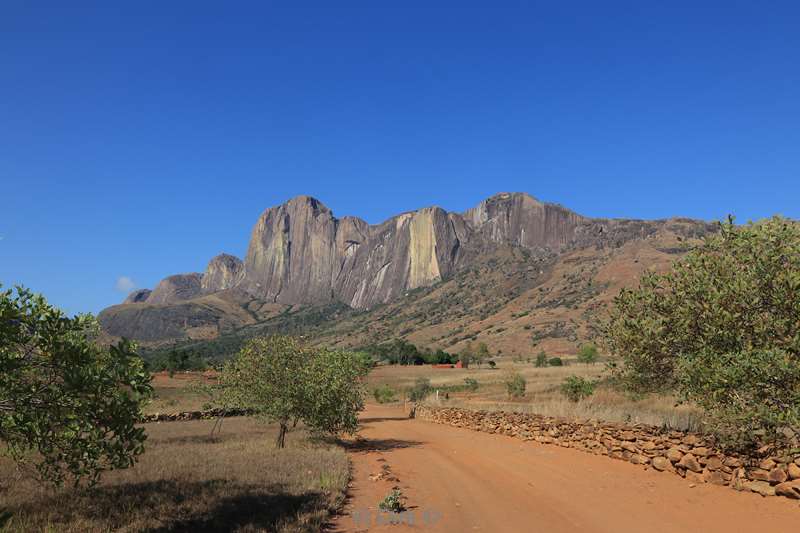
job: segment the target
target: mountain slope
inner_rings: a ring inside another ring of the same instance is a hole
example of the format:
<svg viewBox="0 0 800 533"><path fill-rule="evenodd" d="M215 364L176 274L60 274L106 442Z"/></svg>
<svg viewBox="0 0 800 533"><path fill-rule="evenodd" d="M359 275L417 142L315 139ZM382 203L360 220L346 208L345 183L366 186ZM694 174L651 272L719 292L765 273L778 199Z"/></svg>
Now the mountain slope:
<svg viewBox="0 0 800 533"><path fill-rule="evenodd" d="M327 344L355 346L402 337L425 347L457 349L470 338L480 340L505 353L527 353L536 343L561 351L590 336L590 326L602 303L608 301L622 285L632 283L645 267L662 268L686 249L686 242L714 230L711 224L683 219L651 221L591 219L520 193L501 193L460 214L434 207L401 214L375 226L353 217L338 219L319 201L303 195L264 212L255 225L244 262L225 253L211 260L205 273L166 277L152 292L138 290L122 304L105 309L98 318L109 337L124 336L152 344L225 338L243 338L260 332L292 328Z"/></svg>

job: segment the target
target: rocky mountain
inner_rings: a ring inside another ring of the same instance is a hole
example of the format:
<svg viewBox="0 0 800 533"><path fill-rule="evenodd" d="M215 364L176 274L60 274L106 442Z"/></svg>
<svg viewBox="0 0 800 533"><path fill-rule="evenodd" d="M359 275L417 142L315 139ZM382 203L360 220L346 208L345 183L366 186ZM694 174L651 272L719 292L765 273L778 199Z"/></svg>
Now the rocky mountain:
<svg viewBox="0 0 800 533"><path fill-rule="evenodd" d="M443 346L441 335L421 339L422 324L386 327L410 309L428 305L416 300L423 292L440 310L466 304L474 297L484 310L464 313L463 331L493 308L543 283L561 263L578 252L608 261L628 244L661 242L668 259L685 249L685 239L697 238L712 230L712 225L703 222L677 219L654 221L586 218L556 204L543 203L524 193L501 193L462 213L451 213L434 206L398 215L376 226L355 217L336 218L326 206L314 198L302 195L263 212L254 226L244 261L225 253L211 259L204 273L176 274L163 279L152 292L138 289L121 304L104 310L99 317L103 329L112 337L125 336L151 343L191 338L208 339L277 318L311 308L351 309L315 326L328 328L317 335L332 344L344 342L338 332L358 316L382 316L370 326L383 337L404 336ZM485 273L470 286L465 280L484 269ZM448 323L454 317L440 313L439 324ZM370 340L370 335L353 338L351 344ZM469 292L481 285L480 297ZM381 309L392 309L391 315L381 315Z"/></svg>

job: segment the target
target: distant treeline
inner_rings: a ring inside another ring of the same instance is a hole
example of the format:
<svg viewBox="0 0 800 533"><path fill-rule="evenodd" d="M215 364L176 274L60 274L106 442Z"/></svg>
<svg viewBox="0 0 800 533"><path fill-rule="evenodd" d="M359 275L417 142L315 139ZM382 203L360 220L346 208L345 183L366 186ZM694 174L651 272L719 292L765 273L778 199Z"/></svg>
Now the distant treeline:
<svg viewBox="0 0 800 533"><path fill-rule="evenodd" d="M391 364L410 365L433 364L454 364L460 359L460 355L456 354L451 354L440 349L435 351L420 349L413 344L403 339L397 339L390 342L378 344L372 344L360 347L356 351L364 352L373 357L373 359Z"/></svg>

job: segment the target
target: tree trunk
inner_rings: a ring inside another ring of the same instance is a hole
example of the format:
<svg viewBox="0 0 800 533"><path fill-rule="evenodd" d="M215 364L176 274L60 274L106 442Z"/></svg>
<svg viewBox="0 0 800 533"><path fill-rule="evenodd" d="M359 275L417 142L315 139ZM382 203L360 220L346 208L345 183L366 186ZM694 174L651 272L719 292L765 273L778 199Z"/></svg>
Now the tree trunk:
<svg viewBox="0 0 800 533"><path fill-rule="evenodd" d="M288 430L287 421L281 421L279 431L276 442L276 447L279 449L283 449L285 446L285 437Z"/></svg>

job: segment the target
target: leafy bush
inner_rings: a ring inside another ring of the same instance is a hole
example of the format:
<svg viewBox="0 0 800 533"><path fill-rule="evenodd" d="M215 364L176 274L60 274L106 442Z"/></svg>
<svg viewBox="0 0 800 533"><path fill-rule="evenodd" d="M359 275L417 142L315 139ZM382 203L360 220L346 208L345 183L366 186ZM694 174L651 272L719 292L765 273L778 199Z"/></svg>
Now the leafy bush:
<svg viewBox="0 0 800 533"><path fill-rule="evenodd" d="M548 360L548 365L551 366L555 366L559 367L564 366L563 360L559 357L553 357Z"/></svg>
<svg viewBox="0 0 800 533"><path fill-rule="evenodd" d="M401 491L397 489L393 489L392 492L379 502L378 507L381 511L387 512L398 513L405 511L405 506L403 502L404 497Z"/></svg>
<svg viewBox="0 0 800 533"><path fill-rule="evenodd" d="M525 396L526 386L526 380L519 372L509 372L504 379L504 383L506 387L507 393L510 398L519 398Z"/></svg>
<svg viewBox="0 0 800 533"><path fill-rule="evenodd" d="M573 375L567 377L561 385L561 393L573 402L577 402L592 395L596 384L582 377Z"/></svg>
<svg viewBox="0 0 800 533"><path fill-rule="evenodd" d="M381 404L390 403L396 401L396 391L387 384L383 384L373 389L373 395L376 401Z"/></svg>
<svg viewBox="0 0 800 533"><path fill-rule="evenodd" d="M478 390L479 388L479 384L476 379L470 378L465 378L464 381L464 386L467 391L473 392Z"/></svg>
<svg viewBox="0 0 800 533"><path fill-rule="evenodd" d="M784 218L775 218L736 227L731 219L720 225L719 233L707 238L664 274L647 273L637 288L623 290L617 298L604 332L609 352L619 358L614 367L615 377L628 390L641 393L675 389L684 400L695 402L706 409L708 422L724 444L738 448L754 446L759 442L781 440L785 434L800 430L800 319L800 225Z"/></svg>
<svg viewBox="0 0 800 533"><path fill-rule="evenodd" d="M152 393L149 374L135 351L135 346L126 340L105 349L95 341L100 327L91 315L81 315L70 318L48 303L45 298L21 288L0 292L0 439L5 445L5 452L20 464L31 463L42 479L60 485L70 476L77 485L83 478L93 485L103 471L130 467L144 450L145 432L137 423L141 416L141 409Z"/></svg>
<svg viewBox="0 0 800 533"><path fill-rule="evenodd" d="M433 391L429 378L419 377L415 381L415 385L408 390L408 394L409 400L416 402L422 401L430 395Z"/></svg>
<svg viewBox="0 0 800 533"><path fill-rule="evenodd" d="M489 367L492 369L496 368L496 362L493 360L489 360L488 363Z"/></svg>
<svg viewBox="0 0 800 533"><path fill-rule="evenodd" d="M540 368L548 366L548 358L546 352L542 350L537 355L535 361L535 366Z"/></svg>
<svg viewBox="0 0 800 533"><path fill-rule="evenodd" d="M679 380L679 388L687 398L704 408L708 414L707 427L721 438L723 444L734 449L755 448L761 440L773 441L782 440L785 427L797 429L800 418L800 361L783 350L770 350L748 350L727 354L703 353L681 358L676 369Z"/></svg>
<svg viewBox="0 0 800 533"><path fill-rule="evenodd" d="M589 364L593 364L597 361L598 355L598 351L596 346L592 343L588 343L580 346L578 355L577 360L582 363Z"/></svg>

